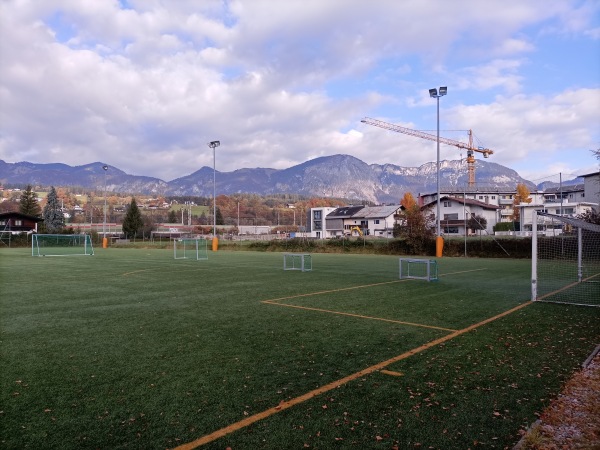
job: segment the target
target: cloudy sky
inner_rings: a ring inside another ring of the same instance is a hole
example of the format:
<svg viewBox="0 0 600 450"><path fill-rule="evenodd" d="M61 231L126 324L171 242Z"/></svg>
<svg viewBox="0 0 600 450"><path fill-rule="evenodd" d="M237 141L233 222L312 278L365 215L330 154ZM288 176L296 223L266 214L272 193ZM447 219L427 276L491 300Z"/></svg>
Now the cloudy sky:
<svg viewBox="0 0 600 450"><path fill-rule="evenodd" d="M229 171L246 167L285 168L323 155L348 154L367 162L417 166L436 159L436 143L360 123L365 116L436 134L436 100L429 97L428 89L447 85L448 95L440 99L440 135L466 142L468 129L472 129L478 145L495 150L489 161L506 165L532 181L558 174L581 174L598 170L598 161L590 151L600 148L600 0L10 0L0 1L0 159L9 162L64 163L76 166L101 161L133 174L153 176L168 181L214 164L208 141L220 140L216 153L216 170ZM441 146L441 159L459 159L462 152L454 146Z"/></svg>

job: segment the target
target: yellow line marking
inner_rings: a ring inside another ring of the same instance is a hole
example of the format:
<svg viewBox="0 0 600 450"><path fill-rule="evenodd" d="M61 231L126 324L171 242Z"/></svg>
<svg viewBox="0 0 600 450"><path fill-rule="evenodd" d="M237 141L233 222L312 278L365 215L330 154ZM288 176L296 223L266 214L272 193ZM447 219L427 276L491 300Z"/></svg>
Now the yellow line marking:
<svg viewBox="0 0 600 450"><path fill-rule="evenodd" d="M287 304L266 300L261 302L261 303L273 305L312 311L323 312L340 315L373 320L375 320L393 323L413 326L452 332L456 331L455 329L451 329L447 328L402 321L356 314L336 311L319 308L309 307Z"/></svg>
<svg viewBox="0 0 600 450"><path fill-rule="evenodd" d="M183 444L177 447L176 450L191 450L234 432L282 411L339 387L349 382L365 376L382 369L394 363L402 360L468 332L519 310L533 303L529 301L502 313L470 326L429 342L421 346L374 365L335 381L320 387L307 393L289 400L280 402L278 406L273 407L213 432L189 443Z"/></svg>
<svg viewBox="0 0 600 450"><path fill-rule="evenodd" d="M405 375L401 372L392 371L383 369L379 372L388 375L399 377Z"/></svg>
<svg viewBox="0 0 600 450"><path fill-rule="evenodd" d="M123 273L122 276L126 276L138 273L145 272L149 271L156 270L156 268L152 268L150 269L142 269L130 272Z"/></svg>
<svg viewBox="0 0 600 450"><path fill-rule="evenodd" d="M275 302L277 301L305 297L320 295L337 292L371 287L397 283L411 281L415 281L411 279L402 279L400 280L396 280L363 285L354 286L341 288L315 292L311 293L300 294L273 299L265 300L262 302ZM477 271L488 270L485 268L481 268L477 269L467 270L463 271L453 272L441 275L439 276L445 276L457 274L473 272Z"/></svg>

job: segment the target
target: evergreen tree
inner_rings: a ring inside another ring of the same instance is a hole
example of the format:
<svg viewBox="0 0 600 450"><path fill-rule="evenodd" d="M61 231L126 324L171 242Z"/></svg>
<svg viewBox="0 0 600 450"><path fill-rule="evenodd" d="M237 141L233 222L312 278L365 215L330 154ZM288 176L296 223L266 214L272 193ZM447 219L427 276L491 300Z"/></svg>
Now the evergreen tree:
<svg viewBox="0 0 600 450"><path fill-rule="evenodd" d="M123 221L122 228L125 235L129 238L134 238L138 232L142 230L144 225L142 215L137 205L135 198L132 198L130 205L128 206L126 214Z"/></svg>
<svg viewBox="0 0 600 450"><path fill-rule="evenodd" d="M42 211L37 201L35 192L32 191L32 186L28 184L26 190L21 194L20 201L19 212L32 216L39 217Z"/></svg>
<svg viewBox="0 0 600 450"><path fill-rule="evenodd" d="M216 214L215 219L216 225L224 225L224 221L220 208L217 207L216 210Z"/></svg>
<svg viewBox="0 0 600 450"><path fill-rule="evenodd" d="M176 223L178 222L178 218L176 213L174 210L170 210L172 211L169 211L168 216L167 223Z"/></svg>
<svg viewBox="0 0 600 450"><path fill-rule="evenodd" d="M52 186L47 197L47 202L43 210L43 217L45 229L49 233L60 233L64 226L64 216L60 206L55 188Z"/></svg>

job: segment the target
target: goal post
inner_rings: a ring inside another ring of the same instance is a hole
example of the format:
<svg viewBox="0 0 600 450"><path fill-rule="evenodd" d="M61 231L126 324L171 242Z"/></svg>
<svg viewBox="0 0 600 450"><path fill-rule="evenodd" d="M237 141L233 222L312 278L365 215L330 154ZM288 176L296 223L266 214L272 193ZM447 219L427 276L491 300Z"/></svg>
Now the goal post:
<svg viewBox="0 0 600 450"><path fill-rule="evenodd" d="M283 258L283 270L298 270L304 272L308 271L312 271L312 257L310 254L292 253L284 253Z"/></svg>
<svg viewBox="0 0 600 450"><path fill-rule="evenodd" d="M90 234L74 234L70 235L54 234L32 234L32 256L76 256L81 255L86 256L90 256L94 255L94 251Z"/></svg>
<svg viewBox="0 0 600 450"><path fill-rule="evenodd" d="M179 238L173 240L174 259L183 259L208 260L208 244L206 239L190 238Z"/></svg>
<svg viewBox="0 0 600 450"><path fill-rule="evenodd" d="M438 281L438 267L437 260L408 258L399 258L399 279L420 279L430 281Z"/></svg>
<svg viewBox="0 0 600 450"><path fill-rule="evenodd" d="M550 214L534 210L532 218L532 255L531 278L531 296L533 301L540 301L600 307L600 225L593 224L582 220Z"/></svg>

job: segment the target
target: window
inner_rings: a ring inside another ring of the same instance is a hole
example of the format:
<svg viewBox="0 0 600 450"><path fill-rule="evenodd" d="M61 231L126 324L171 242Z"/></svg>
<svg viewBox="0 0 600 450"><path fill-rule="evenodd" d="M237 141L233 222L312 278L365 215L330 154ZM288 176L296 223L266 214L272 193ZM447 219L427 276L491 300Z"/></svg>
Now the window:
<svg viewBox="0 0 600 450"><path fill-rule="evenodd" d="M444 227L444 233L449 234L458 234L458 227Z"/></svg>
<svg viewBox="0 0 600 450"><path fill-rule="evenodd" d="M313 212L313 217L315 220L319 220L321 219L321 215L322 211L320 210L318 210Z"/></svg>
<svg viewBox="0 0 600 450"><path fill-rule="evenodd" d="M454 213L452 214L444 214L444 220L458 220L458 213Z"/></svg>
<svg viewBox="0 0 600 450"><path fill-rule="evenodd" d="M496 196L491 196L491 199L494 200L496 199Z"/></svg>
<svg viewBox="0 0 600 450"><path fill-rule="evenodd" d="M563 210L564 214L574 214L574 208L564 208Z"/></svg>
<svg viewBox="0 0 600 450"><path fill-rule="evenodd" d="M451 207L451 202L449 201L444 201L443 204L444 207Z"/></svg>
<svg viewBox="0 0 600 450"><path fill-rule="evenodd" d="M314 224L314 229L317 230L321 230L322 228L322 221L320 220L316 220L312 223Z"/></svg>
<svg viewBox="0 0 600 450"><path fill-rule="evenodd" d="M14 225L17 226L22 226L23 224L22 220L18 219L15 219L15 221Z"/></svg>
<svg viewBox="0 0 600 450"><path fill-rule="evenodd" d="M480 195L479 198L479 200L483 200L484 197Z"/></svg>
<svg viewBox="0 0 600 450"><path fill-rule="evenodd" d="M374 222L375 224L379 224L380 222L380 220L379 219L375 219Z"/></svg>

